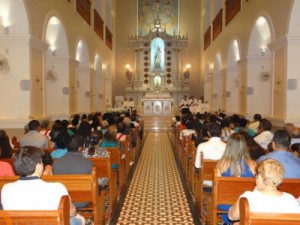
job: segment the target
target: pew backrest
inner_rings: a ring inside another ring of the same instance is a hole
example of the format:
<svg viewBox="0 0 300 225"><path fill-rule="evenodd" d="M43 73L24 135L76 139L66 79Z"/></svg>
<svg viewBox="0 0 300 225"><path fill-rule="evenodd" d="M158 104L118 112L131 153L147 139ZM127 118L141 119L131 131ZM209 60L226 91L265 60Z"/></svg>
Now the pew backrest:
<svg viewBox="0 0 300 225"><path fill-rule="evenodd" d="M59 182L63 184L67 189L72 200L72 202L91 202L94 208L95 207L97 203L98 195L98 189L97 178L96 169L97 168L93 167L92 172L92 174L74 174L52 175L47 175L42 177L43 180L49 182Z"/></svg>
<svg viewBox="0 0 300 225"><path fill-rule="evenodd" d="M280 225L291 225L291 224L295 225L300 224L300 214L284 213L264 213L250 212L249 207L249 203L247 199L247 198L242 197L239 202L240 216L240 225L275 225L273 224Z"/></svg>
<svg viewBox="0 0 300 225"><path fill-rule="evenodd" d="M109 193L109 205L110 213L112 213L114 209L115 205L117 201L118 194L117 189L117 176L116 172L112 170L111 159L111 155L109 152L107 158L97 158L99 157L93 158L89 158L92 162L94 167L96 168L97 178L108 178L108 183L109 189L108 187Z"/></svg>
<svg viewBox="0 0 300 225"><path fill-rule="evenodd" d="M213 181L213 223L217 223L217 217L218 213L222 213L218 208L217 206L220 204L226 204L231 205L235 203L241 194L242 194L246 191L250 191L254 189L256 185L255 182L255 178L233 177L222 177L218 175L217 170L217 169L214 170ZM223 213L227 213L228 212L223 212Z"/></svg>
<svg viewBox="0 0 300 225"><path fill-rule="evenodd" d="M241 194L242 194L246 191L253 191L256 185L254 177L247 177L249 178L241 177L221 177L217 175L217 170L214 171L213 184L213 222L216 222L218 213L222 213L217 209L217 205L222 204L227 204L231 205L235 203ZM299 197L300 189L300 179L284 179L282 184L279 186L279 190L289 193L293 195L297 198Z"/></svg>
<svg viewBox="0 0 300 225"><path fill-rule="evenodd" d="M64 225L70 225L70 203L69 196L66 195L61 198L59 206L57 210L0 210L0 225L15 224L35 224Z"/></svg>

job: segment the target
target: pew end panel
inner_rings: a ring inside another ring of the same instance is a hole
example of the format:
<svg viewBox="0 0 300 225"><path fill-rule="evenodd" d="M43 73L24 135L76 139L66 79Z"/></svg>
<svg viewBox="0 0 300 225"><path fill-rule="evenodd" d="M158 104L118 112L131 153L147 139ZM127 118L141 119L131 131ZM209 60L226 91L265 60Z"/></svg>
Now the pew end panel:
<svg viewBox="0 0 300 225"><path fill-rule="evenodd" d="M108 185L109 205L109 213L110 215L113 211L115 207L117 200L118 195L117 188L117 177L116 172L112 170L111 163L111 156L109 152L108 158L89 158L92 162L94 167L96 167L97 173L98 178L108 178ZM109 214L108 219L110 216Z"/></svg>
<svg viewBox="0 0 300 225"><path fill-rule="evenodd" d="M224 177L218 176L216 168L213 175L213 194L212 192L213 198L213 224L217 223L218 214L227 213L227 211L223 211L219 210L217 206L220 204L226 204L230 205L234 204L241 194L242 194L246 191L251 191L255 188L256 184L254 178L232 177Z"/></svg>
<svg viewBox="0 0 300 225"><path fill-rule="evenodd" d="M72 202L89 202L91 203L87 206L76 210L80 213L80 214L86 218L93 219L95 225L100 225L104 224L105 213L104 206L104 200L105 194L102 192L98 193L97 172L95 167L93 167L92 174L81 174L71 175L67 174L61 175L51 175L43 176L42 179L48 182L59 182L65 185L68 191L71 198Z"/></svg>

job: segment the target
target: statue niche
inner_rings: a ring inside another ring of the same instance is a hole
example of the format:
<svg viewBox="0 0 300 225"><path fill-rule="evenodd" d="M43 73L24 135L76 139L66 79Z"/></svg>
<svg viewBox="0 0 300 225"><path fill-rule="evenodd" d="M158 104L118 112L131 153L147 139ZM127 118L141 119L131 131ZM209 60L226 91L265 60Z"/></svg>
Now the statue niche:
<svg viewBox="0 0 300 225"><path fill-rule="evenodd" d="M161 75L164 73L165 69L165 47L164 40L161 38L155 37L151 42L151 70L153 75Z"/></svg>

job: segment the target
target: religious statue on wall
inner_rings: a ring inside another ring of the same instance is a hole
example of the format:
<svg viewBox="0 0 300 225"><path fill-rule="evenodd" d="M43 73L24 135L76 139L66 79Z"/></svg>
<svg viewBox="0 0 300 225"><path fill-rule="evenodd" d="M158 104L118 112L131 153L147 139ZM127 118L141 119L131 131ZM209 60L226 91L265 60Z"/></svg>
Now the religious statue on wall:
<svg viewBox="0 0 300 225"><path fill-rule="evenodd" d="M154 58L154 62L155 68L160 68L161 59L162 53L160 47L158 46L156 50Z"/></svg>
<svg viewBox="0 0 300 225"><path fill-rule="evenodd" d="M131 72L128 70L126 70L126 73L127 83L131 83L132 76L132 72Z"/></svg>
<svg viewBox="0 0 300 225"><path fill-rule="evenodd" d="M157 72L164 72L165 70L165 44L163 39L156 37L151 42L151 70Z"/></svg>
<svg viewBox="0 0 300 225"><path fill-rule="evenodd" d="M184 80L187 81L188 81L190 76L190 72L189 71L185 71L184 74Z"/></svg>

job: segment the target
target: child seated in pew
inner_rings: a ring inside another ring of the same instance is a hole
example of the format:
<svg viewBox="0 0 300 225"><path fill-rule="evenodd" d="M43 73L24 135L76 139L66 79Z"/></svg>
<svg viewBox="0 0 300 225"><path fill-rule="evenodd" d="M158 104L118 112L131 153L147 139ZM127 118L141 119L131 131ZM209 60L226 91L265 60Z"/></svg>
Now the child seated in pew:
<svg viewBox="0 0 300 225"><path fill-rule="evenodd" d="M225 151L222 157L219 161L217 165L218 173L220 176L227 177L251 177L255 174L256 164L251 158L248 151L247 146L245 139L243 135L238 133L234 133L229 136L226 146ZM218 209L221 210L228 211L231 205L225 205L221 204L223 205L218 205ZM231 223L228 219L227 214L221 214L224 223L229 224Z"/></svg>
<svg viewBox="0 0 300 225"><path fill-rule="evenodd" d="M58 182L46 182L41 179L40 178L43 172L43 166L42 159L44 151L36 147L30 146L23 146L16 154L14 160L14 166L16 171L20 176L19 180L4 185L1 191L1 202L4 210L54 210L58 209L60 200L63 195L69 195L65 186ZM77 213L76 209L70 200L70 225L85 225L85 219Z"/></svg>
<svg viewBox="0 0 300 225"><path fill-rule="evenodd" d="M256 187L254 191L247 191L242 194L236 202L229 210L228 216L230 220L239 220L240 216L239 205L239 200L241 197L245 197L248 199L250 212L278 213L300 213L300 208L296 199L291 194L284 192L279 191L278 187L283 181L284 172L284 168L279 162L274 159L269 158L258 163L257 169L256 180Z"/></svg>

